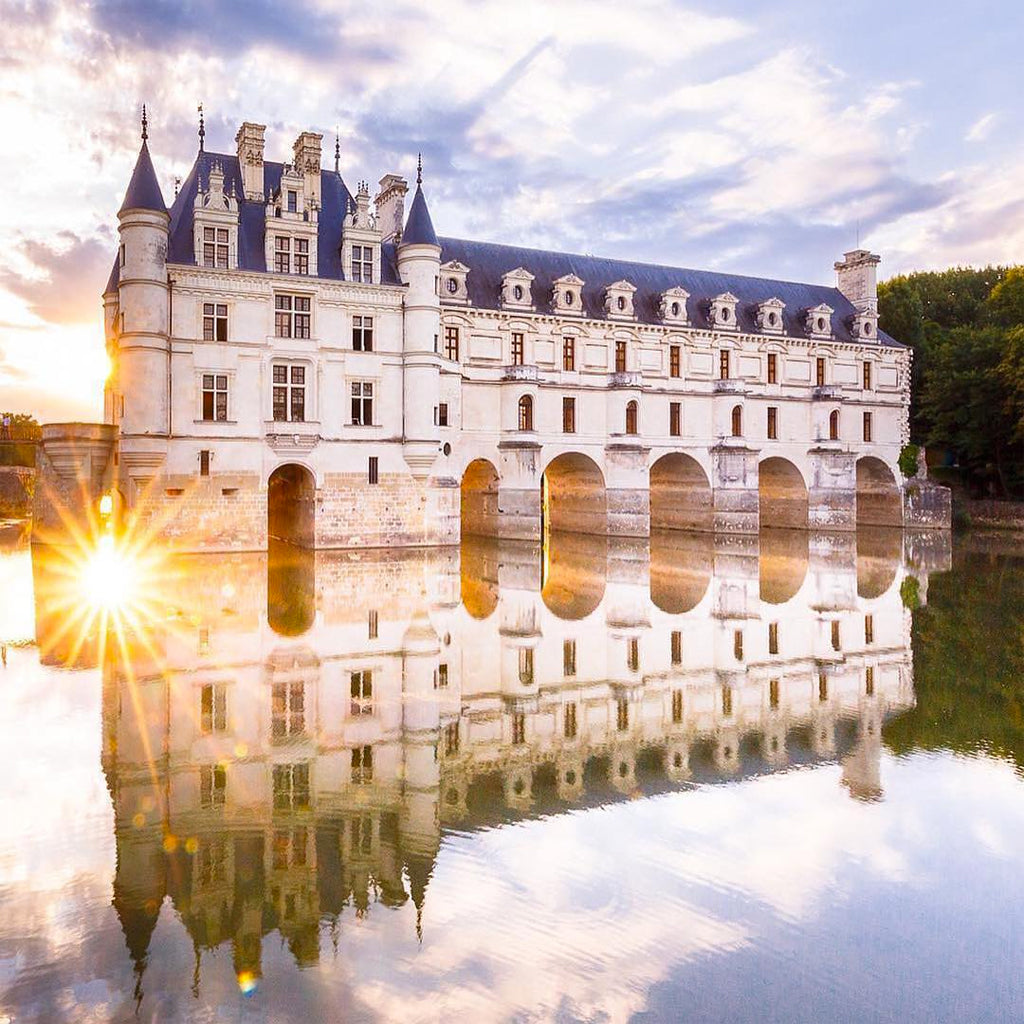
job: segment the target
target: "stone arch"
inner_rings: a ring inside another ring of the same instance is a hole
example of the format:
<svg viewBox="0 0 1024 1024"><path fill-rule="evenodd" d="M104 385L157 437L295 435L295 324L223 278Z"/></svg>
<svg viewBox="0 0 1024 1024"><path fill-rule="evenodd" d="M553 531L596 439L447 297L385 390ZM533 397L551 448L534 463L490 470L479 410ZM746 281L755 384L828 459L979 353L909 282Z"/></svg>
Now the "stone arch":
<svg viewBox="0 0 1024 1024"><path fill-rule="evenodd" d="M781 457L770 457L759 463L759 507L760 523L762 527L772 527L806 529L809 525L808 512L808 491L802 474L795 464Z"/></svg>
<svg viewBox="0 0 1024 1024"><path fill-rule="evenodd" d="M544 530L578 533L607 534L607 498L603 473L597 463L587 456L577 452L568 452L557 456L548 463L541 480L541 505Z"/></svg>
<svg viewBox="0 0 1024 1024"><path fill-rule="evenodd" d="M651 466L649 479L650 497L650 527L652 531L659 529L711 531L713 527L713 506L711 485L706 473L697 460L688 455L676 452L664 455Z"/></svg>
<svg viewBox="0 0 1024 1024"><path fill-rule="evenodd" d="M901 492L894 473L885 462L875 456L864 456L856 461L856 520L858 525L881 526L903 526L903 521Z"/></svg>
<svg viewBox="0 0 1024 1024"><path fill-rule="evenodd" d="M297 463L286 463L276 468L270 475L268 483L267 517L268 537L298 547L312 548L315 544L315 500L316 486L314 474L307 468Z"/></svg>
<svg viewBox="0 0 1024 1024"><path fill-rule="evenodd" d="M469 463L463 475L461 483L461 535L495 536L498 532L498 500L499 474L494 465L487 459L479 458Z"/></svg>

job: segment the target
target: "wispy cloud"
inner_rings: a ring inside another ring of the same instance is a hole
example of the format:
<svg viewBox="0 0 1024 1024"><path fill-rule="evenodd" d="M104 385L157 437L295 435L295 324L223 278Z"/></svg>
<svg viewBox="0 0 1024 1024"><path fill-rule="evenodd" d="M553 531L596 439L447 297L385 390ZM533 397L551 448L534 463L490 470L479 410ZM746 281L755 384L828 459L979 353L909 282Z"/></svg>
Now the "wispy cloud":
<svg viewBox="0 0 1024 1024"><path fill-rule="evenodd" d="M974 122L970 127L964 137L966 141L977 142L983 141L989 137L998 120L998 115L992 111L983 115Z"/></svg>

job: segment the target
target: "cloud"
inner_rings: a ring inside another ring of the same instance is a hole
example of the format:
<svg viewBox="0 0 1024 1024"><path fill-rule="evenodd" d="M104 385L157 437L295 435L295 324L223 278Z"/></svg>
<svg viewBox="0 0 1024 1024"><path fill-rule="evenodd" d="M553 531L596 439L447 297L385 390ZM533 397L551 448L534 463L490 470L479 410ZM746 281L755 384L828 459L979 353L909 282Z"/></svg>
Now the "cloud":
<svg viewBox="0 0 1024 1024"><path fill-rule="evenodd" d="M989 112L977 119L970 127L964 137L965 141L976 142L983 141L988 138L998 119L998 115L993 112Z"/></svg>

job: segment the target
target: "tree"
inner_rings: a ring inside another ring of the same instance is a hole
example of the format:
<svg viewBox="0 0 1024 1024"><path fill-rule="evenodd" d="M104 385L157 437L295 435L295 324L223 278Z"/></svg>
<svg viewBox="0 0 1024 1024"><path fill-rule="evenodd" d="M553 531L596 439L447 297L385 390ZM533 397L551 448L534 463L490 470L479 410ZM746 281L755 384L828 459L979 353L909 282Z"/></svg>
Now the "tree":
<svg viewBox="0 0 1024 1024"><path fill-rule="evenodd" d="M22 413L2 412L0 416L0 423L9 416L10 420L10 440L22 441L20 440L35 441L41 439L41 428L37 420L31 415Z"/></svg>
<svg viewBox="0 0 1024 1024"><path fill-rule="evenodd" d="M1015 267L1008 270L1005 275L993 288L987 302L987 312L989 320L994 324L1008 328L1024 325L1024 267Z"/></svg>

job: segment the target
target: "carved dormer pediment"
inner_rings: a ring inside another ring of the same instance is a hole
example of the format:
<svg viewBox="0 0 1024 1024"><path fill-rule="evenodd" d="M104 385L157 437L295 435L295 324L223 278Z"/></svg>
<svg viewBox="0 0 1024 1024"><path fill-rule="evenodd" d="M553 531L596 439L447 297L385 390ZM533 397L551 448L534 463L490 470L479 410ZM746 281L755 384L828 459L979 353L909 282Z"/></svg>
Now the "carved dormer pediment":
<svg viewBox="0 0 1024 1024"><path fill-rule="evenodd" d="M534 275L521 266L503 275L501 296L503 307L517 309L533 309L532 288Z"/></svg>
<svg viewBox="0 0 1024 1024"><path fill-rule="evenodd" d="M662 293L659 311L661 319L666 323L677 325L684 325L688 323L687 302L690 296L686 290L678 286L669 289Z"/></svg>
<svg viewBox="0 0 1024 1024"><path fill-rule="evenodd" d="M214 162L211 167L205 184L200 180L193 206L193 221L194 255L197 265L225 269L237 268L238 202L233 190L227 194L224 189L225 177L221 164Z"/></svg>
<svg viewBox="0 0 1024 1024"><path fill-rule="evenodd" d="M709 319L711 326L720 331L735 331L737 327L737 312L738 298L730 292L726 292L719 295L711 300L709 312Z"/></svg>
<svg viewBox="0 0 1024 1024"><path fill-rule="evenodd" d="M758 330L768 334L781 334L784 330L783 314L785 307L785 303L777 297L772 297L758 304L756 319Z"/></svg>
<svg viewBox="0 0 1024 1024"><path fill-rule="evenodd" d="M833 308L824 303L822 303L807 310L805 318L805 328L810 337L818 339L830 338L832 334L832 325L831 318L834 312Z"/></svg>
<svg viewBox="0 0 1024 1024"><path fill-rule="evenodd" d="M609 318L623 320L631 320L635 319L633 299L637 287L630 282L624 279L607 286L605 293L605 311Z"/></svg>
<svg viewBox="0 0 1024 1024"><path fill-rule="evenodd" d="M580 316L583 312L582 297L583 280L573 273L569 273L558 278L553 281L552 297L552 306L555 312L563 314Z"/></svg>
<svg viewBox="0 0 1024 1024"><path fill-rule="evenodd" d="M344 275L347 280L363 283L379 283L381 279L380 265L382 233L378 226L377 219L370 209L370 195L368 182L359 182L355 197L349 201L348 209L342 225L341 260Z"/></svg>
<svg viewBox="0 0 1024 1024"><path fill-rule="evenodd" d="M850 328L852 336L859 340L873 341L877 340L878 332L878 313L873 311L855 313L850 322Z"/></svg>
<svg viewBox="0 0 1024 1024"><path fill-rule="evenodd" d="M443 302L467 305L469 301L467 279L470 268L456 259L443 264L440 268L440 297Z"/></svg>

